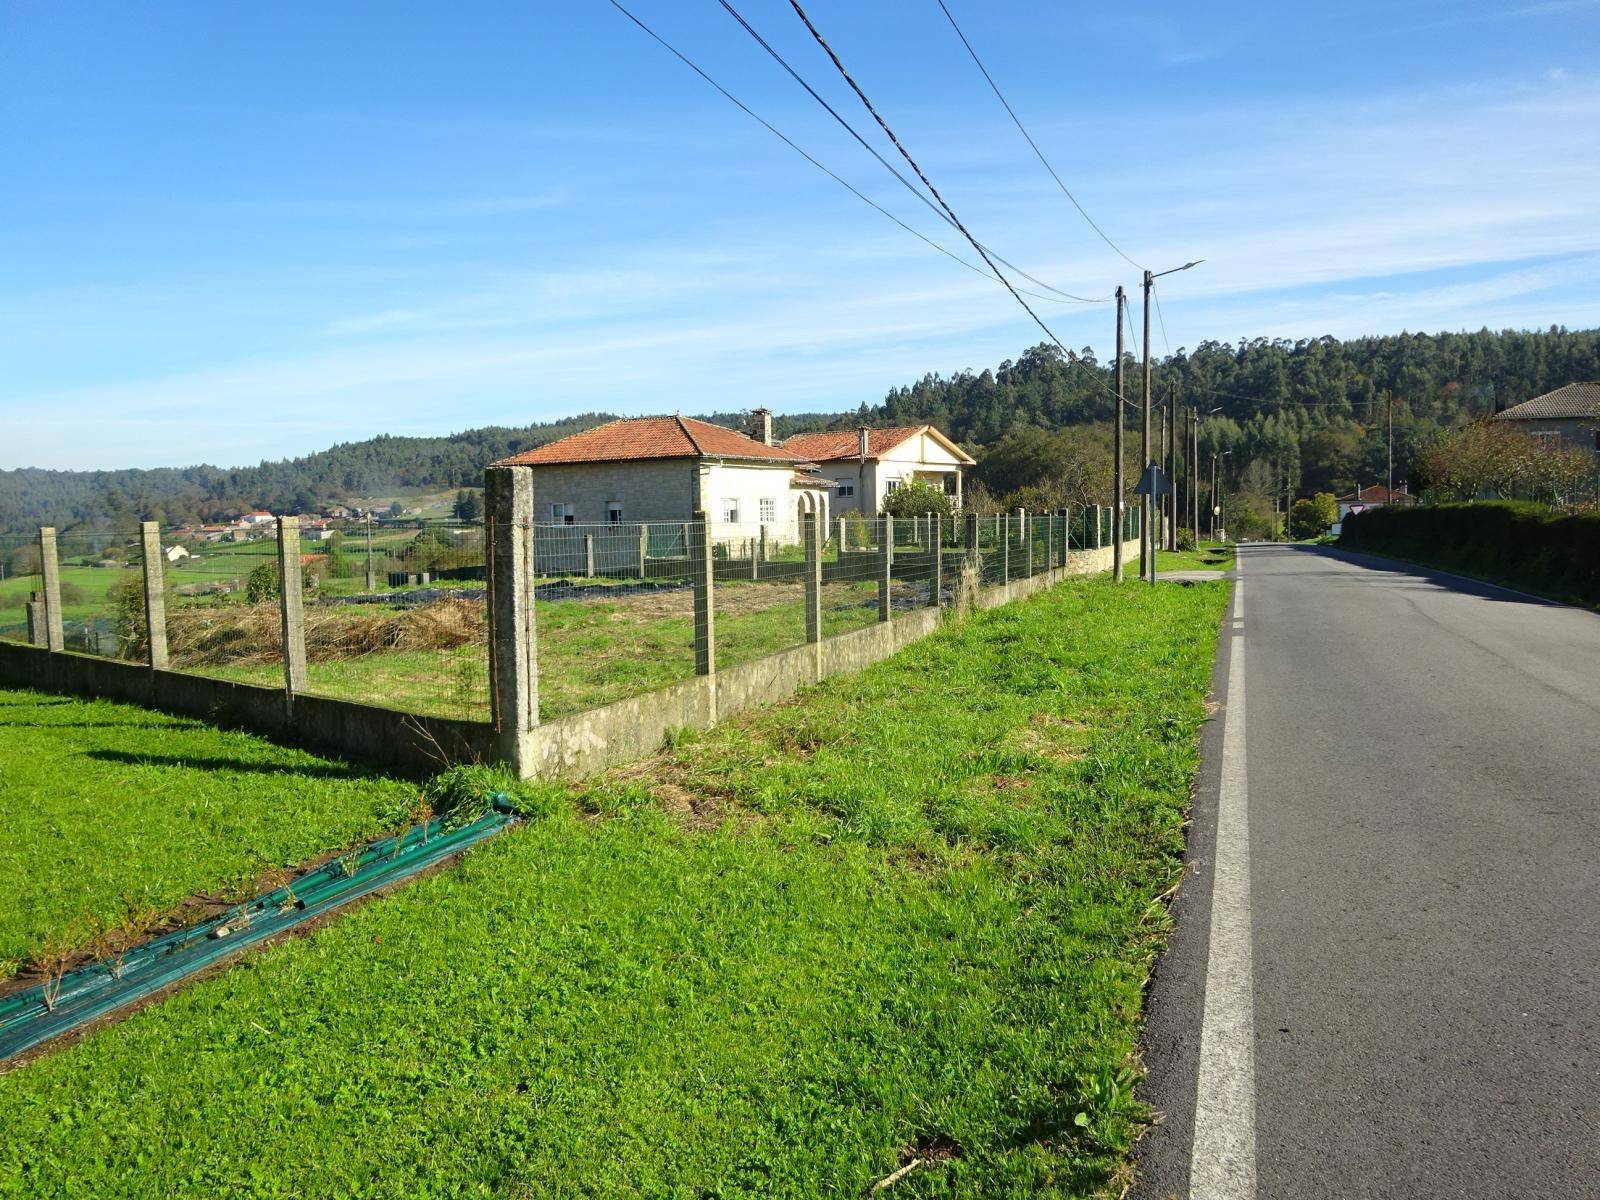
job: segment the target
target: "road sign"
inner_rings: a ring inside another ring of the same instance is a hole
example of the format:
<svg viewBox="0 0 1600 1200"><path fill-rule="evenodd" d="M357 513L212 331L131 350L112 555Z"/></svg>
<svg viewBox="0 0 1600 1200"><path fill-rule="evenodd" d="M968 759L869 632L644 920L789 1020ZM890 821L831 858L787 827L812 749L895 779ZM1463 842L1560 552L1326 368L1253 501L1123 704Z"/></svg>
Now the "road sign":
<svg viewBox="0 0 1600 1200"><path fill-rule="evenodd" d="M1167 478L1158 466L1152 463L1147 466L1138 484L1134 490L1134 494L1139 495L1159 496L1167 494L1170 490L1170 484Z"/></svg>

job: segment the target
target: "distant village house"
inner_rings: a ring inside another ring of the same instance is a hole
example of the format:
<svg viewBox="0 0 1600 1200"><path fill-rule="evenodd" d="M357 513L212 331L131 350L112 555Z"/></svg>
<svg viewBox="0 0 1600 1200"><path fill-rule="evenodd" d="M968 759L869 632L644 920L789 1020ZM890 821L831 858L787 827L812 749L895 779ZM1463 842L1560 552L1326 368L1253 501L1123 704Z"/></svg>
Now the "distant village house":
<svg viewBox="0 0 1600 1200"><path fill-rule="evenodd" d="M963 503L963 470L976 464L954 441L930 424L897 427L796 435L783 442L784 448L816 464L819 473L836 484L835 506L838 513L855 512L871 515L880 512L888 496L905 483L914 479L928 484L950 497L955 508Z"/></svg>
<svg viewBox="0 0 1600 1200"><path fill-rule="evenodd" d="M1600 455L1600 382L1574 382L1495 414L1491 419L1541 438L1559 439L1577 447Z"/></svg>
<svg viewBox="0 0 1600 1200"><path fill-rule="evenodd" d="M681 416L620 419L511 457L494 465L531 470L536 520L555 524L590 525L688 521L696 511L704 511L711 522L725 526L767 527L768 536L779 542L798 540L802 515L810 513L827 520L833 483L816 473L801 453L772 443L769 412L758 438L706 422Z"/></svg>

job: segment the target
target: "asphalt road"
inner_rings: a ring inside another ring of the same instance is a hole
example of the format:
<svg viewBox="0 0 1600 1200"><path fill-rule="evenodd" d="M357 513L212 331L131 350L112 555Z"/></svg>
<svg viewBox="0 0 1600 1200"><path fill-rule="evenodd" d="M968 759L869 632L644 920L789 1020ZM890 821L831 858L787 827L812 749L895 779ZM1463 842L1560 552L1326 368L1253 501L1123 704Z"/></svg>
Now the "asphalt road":
<svg viewBox="0 0 1600 1200"><path fill-rule="evenodd" d="M1142 1144L1135 1197L1600 1197L1600 616L1439 573L1336 552L1262 545L1241 550L1242 621L1225 621L1214 686L1223 708L1206 729L1185 882L1175 902L1176 930L1150 991L1143 1098L1165 1116Z"/></svg>

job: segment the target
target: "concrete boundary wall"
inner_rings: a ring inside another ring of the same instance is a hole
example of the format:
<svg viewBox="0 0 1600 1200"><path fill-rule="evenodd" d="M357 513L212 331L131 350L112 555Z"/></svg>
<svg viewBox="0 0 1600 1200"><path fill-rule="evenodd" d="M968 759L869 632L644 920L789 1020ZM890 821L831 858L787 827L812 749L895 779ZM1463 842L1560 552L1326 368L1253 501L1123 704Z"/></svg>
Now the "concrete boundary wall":
<svg viewBox="0 0 1600 1200"><path fill-rule="evenodd" d="M435 772L451 761L494 758L493 730L489 724L414 715L385 708L301 694L286 703L283 689L226 681L67 651L53 652L16 643L0 642L0 686L116 700L206 721L224 727L238 727L347 758L415 774Z"/></svg>
<svg viewBox="0 0 1600 1200"><path fill-rule="evenodd" d="M689 680L598 708L565 716L522 732L515 766L527 778L575 779L649 756L663 747L675 730L708 728L737 712L785 700L803 688L833 676L858 671L939 630L952 610L928 607L896 615L891 621L872 625ZM1067 566L977 591L974 602L977 608L993 608L1030 595L1072 576L1101 573L1112 568L1113 547L1071 552ZM1137 541L1125 543L1125 554L1137 553Z"/></svg>
<svg viewBox="0 0 1600 1200"><path fill-rule="evenodd" d="M486 723L414 715L390 709L298 693L287 703L283 690L11 642L0 642L0 686L115 700L249 730L347 758L415 774L430 773L453 761L510 760L523 777L575 779L656 753L676 730L708 728L730 715L785 699L822 679L858 671L937 631L954 610L928 607L894 615L891 619L589 710L532 726L507 739ZM1000 585L977 589L973 605L986 609L1024 598L1070 576L1099 573L1111 569L1113 549L1072 550L1067 565ZM1124 553L1135 553L1137 541L1129 541Z"/></svg>

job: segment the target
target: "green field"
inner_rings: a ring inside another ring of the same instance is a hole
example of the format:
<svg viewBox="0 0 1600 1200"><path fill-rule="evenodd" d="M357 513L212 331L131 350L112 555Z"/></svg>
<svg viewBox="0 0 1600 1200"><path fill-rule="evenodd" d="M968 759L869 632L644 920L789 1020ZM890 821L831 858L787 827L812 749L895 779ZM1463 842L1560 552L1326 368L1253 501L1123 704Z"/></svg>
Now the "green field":
<svg viewBox="0 0 1600 1200"><path fill-rule="evenodd" d="M8 974L28 955L46 946L84 945L97 930L133 914L168 910L198 892L235 891L250 884L265 867L287 867L368 836L397 821L416 795L415 786L382 779L250 735L114 703L0 690L0 975Z"/></svg>
<svg viewBox="0 0 1600 1200"><path fill-rule="evenodd" d="M579 788L524 791L535 818L444 871L350 914L312 936L273 947L75 1046L0 1078L0 1194L23 1196L857 1196L906 1162L922 1160L891 1196L1116 1195L1141 1114L1131 1095L1142 990L1166 920L1157 898L1179 878L1185 813L1225 585L1145 590L1087 578L956 624L856 677L835 679L790 703L681 741L670 754ZM65 755L87 735L76 729L54 734Z"/></svg>

